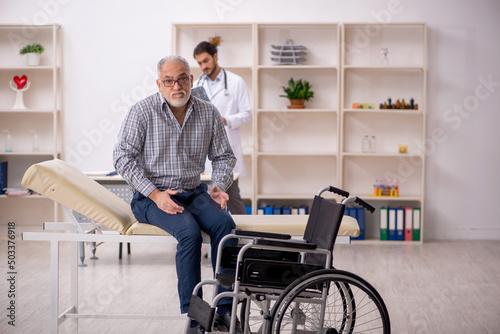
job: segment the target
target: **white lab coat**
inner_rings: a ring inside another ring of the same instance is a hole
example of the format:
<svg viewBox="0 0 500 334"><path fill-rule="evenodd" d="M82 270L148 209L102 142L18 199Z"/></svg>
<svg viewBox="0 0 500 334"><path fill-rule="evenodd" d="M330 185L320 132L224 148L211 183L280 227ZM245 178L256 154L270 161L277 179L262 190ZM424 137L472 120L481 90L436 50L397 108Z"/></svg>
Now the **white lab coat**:
<svg viewBox="0 0 500 334"><path fill-rule="evenodd" d="M227 95L225 92L224 85L224 71L221 70L218 77L221 79L214 85L209 84L210 79L205 75L194 82L194 86L203 86L211 102L215 105L222 117L226 119L228 124L225 127L228 138L237 160L233 173L239 173L241 178L246 175L240 131L240 127L245 124L250 122L252 117L249 95L245 81L239 76L231 72L226 70L227 80ZM211 172L211 164L207 160L206 168L206 172Z"/></svg>

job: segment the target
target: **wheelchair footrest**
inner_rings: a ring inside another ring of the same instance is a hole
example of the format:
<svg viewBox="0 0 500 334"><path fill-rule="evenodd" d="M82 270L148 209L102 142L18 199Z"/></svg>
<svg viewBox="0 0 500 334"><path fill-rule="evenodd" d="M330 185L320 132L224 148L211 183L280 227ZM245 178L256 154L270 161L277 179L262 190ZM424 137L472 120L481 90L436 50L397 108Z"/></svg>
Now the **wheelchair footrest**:
<svg viewBox="0 0 500 334"><path fill-rule="evenodd" d="M227 290L231 290L233 289L233 285L235 281L235 275L233 274L226 274L220 273L216 275L216 277L222 287Z"/></svg>
<svg viewBox="0 0 500 334"><path fill-rule="evenodd" d="M212 325L215 313L215 308L213 308L206 302L201 298L196 295L192 295L188 312L188 317L198 322L208 332L212 331Z"/></svg>

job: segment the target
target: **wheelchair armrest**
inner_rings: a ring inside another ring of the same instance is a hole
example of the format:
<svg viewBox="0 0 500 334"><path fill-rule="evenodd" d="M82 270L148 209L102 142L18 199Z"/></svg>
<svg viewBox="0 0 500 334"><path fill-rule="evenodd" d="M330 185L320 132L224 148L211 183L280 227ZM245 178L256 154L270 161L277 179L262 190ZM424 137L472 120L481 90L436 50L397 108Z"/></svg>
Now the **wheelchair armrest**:
<svg viewBox="0 0 500 334"><path fill-rule="evenodd" d="M278 247L291 248L307 250L313 250L317 249L317 245L316 244L300 242L289 241L275 240L257 238L253 240L253 244L256 245L274 246Z"/></svg>
<svg viewBox="0 0 500 334"><path fill-rule="evenodd" d="M283 240L287 240L291 239L291 235L276 233L266 232L252 231L246 230L236 229L232 231L234 235L252 237L265 238L278 239Z"/></svg>

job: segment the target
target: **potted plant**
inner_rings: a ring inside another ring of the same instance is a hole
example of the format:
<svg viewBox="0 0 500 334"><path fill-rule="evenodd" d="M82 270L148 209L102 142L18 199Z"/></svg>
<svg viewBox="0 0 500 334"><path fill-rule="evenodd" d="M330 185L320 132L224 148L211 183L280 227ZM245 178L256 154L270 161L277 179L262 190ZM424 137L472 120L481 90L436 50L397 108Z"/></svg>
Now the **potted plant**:
<svg viewBox="0 0 500 334"><path fill-rule="evenodd" d="M314 96L314 92L310 90L312 87L308 81L301 79L295 81L292 77L288 82L288 87L282 87L286 95L280 95L280 97L287 97L290 101L289 109L301 109L305 108L305 101L309 101Z"/></svg>
<svg viewBox="0 0 500 334"><path fill-rule="evenodd" d="M27 55L27 62L28 66L35 66L39 65L40 60L40 56L45 50L45 48L39 43L33 43L25 46L19 51L20 55Z"/></svg>

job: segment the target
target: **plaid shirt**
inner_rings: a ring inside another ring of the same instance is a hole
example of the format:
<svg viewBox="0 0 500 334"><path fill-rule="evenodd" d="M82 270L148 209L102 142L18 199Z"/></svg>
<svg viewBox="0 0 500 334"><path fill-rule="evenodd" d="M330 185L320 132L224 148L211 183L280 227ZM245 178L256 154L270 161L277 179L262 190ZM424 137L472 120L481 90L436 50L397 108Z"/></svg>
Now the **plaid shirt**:
<svg viewBox="0 0 500 334"><path fill-rule="evenodd" d="M133 106L123 122L113 154L115 168L128 184L147 197L156 188L162 191L169 189L176 190L180 192L192 190L200 184L200 174L204 171L206 156L212 161L213 168L212 177L212 184L217 186L225 192L232 183L232 173L236 160L228 140L220 114L212 104L192 96L188 102L184 125L181 127L161 94L157 93L139 102Z"/></svg>

